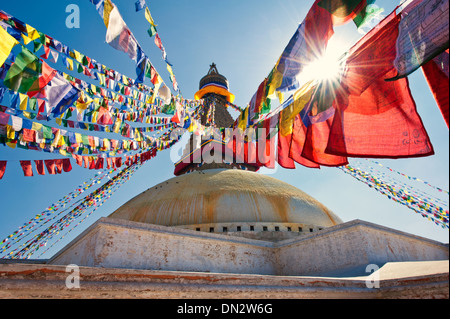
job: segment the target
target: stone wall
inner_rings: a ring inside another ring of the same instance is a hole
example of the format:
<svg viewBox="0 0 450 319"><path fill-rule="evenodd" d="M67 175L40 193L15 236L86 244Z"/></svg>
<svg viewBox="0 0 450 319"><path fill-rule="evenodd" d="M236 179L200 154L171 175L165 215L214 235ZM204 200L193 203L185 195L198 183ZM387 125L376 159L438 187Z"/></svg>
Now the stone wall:
<svg viewBox="0 0 450 319"><path fill-rule="evenodd" d="M64 249L48 262L57 265L75 264L83 266L114 268L206 272L295 276L310 275L363 275L368 264L376 264L380 267L387 262L406 261L448 260L448 246L434 241L373 224L357 220L293 238L274 242L233 236L233 233L224 234L210 233L178 228L153 225L108 218L102 218L83 233Z"/></svg>

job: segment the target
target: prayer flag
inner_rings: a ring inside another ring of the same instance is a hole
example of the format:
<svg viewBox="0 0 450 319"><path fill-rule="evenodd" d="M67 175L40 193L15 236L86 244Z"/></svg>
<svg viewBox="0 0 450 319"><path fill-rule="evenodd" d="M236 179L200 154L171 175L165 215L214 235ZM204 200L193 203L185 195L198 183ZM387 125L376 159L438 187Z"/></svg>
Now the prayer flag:
<svg viewBox="0 0 450 319"><path fill-rule="evenodd" d="M277 70L283 77L281 84L276 90L281 92L299 88L302 80L298 78L305 65L319 58L323 55L329 39L334 34L331 13L317 5L322 0L316 0L304 20L300 25L289 42L282 54L277 65Z"/></svg>
<svg viewBox="0 0 450 319"><path fill-rule="evenodd" d="M374 16L378 15L378 14L384 10L372 5L376 0L322 0L317 4L328 11L332 14L333 22L334 25L340 25L345 23L352 19L358 28L362 27L365 24Z"/></svg>
<svg viewBox="0 0 450 319"><path fill-rule="evenodd" d="M137 60L137 53L138 47L137 42L126 24L122 18L119 11L115 5L109 15L109 22L107 28L106 38L106 42L116 49L127 53L129 57L133 60Z"/></svg>
<svg viewBox="0 0 450 319"><path fill-rule="evenodd" d="M431 91L436 101L446 123L449 128L449 51L448 49L432 60L423 65L422 69Z"/></svg>
<svg viewBox="0 0 450 319"><path fill-rule="evenodd" d="M41 64L41 72L38 79L35 81L29 89L27 93L28 96L31 97L36 96L39 92L40 94L41 90L45 88L45 87L53 78L56 75L57 71L50 67L47 63L43 62Z"/></svg>
<svg viewBox="0 0 450 319"><path fill-rule="evenodd" d="M31 165L31 161L29 160L21 160L20 163L22 167L24 174L24 176L33 176L32 166Z"/></svg>
<svg viewBox="0 0 450 319"><path fill-rule="evenodd" d="M28 95L20 93L19 92L19 96L20 102L19 109L22 110L26 111L27 110L28 100Z"/></svg>
<svg viewBox="0 0 450 319"><path fill-rule="evenodd" d="M26 47L22 47L22 52L18 54L14 62L11 66L6 75L3 81L4 85L13 91L23 93L27 93L30 88L39 77L41 69L41 65L37 57L30 51Z"/></svg>
<svg viewBox="0 0 450 319"><path fill-rule="evenodd" d="M290 145L292 137L292 133L285 136L282 135L280 130L278 133L277 159L278 164L284 168L289 169L295 169L295 163L292 158L289 157L289 153Z"/></svg>
<svg viewBox="0 0 450 319"><path fill-rule="evenodd" d="M44 162L43 160L35 160L36 169L39 175L45 175Z"/></svg>
<svg viewBox="0 0 450 319"><path fill-rule="evenodd" d="M45 88L46 95L48 100L49 111L56 117L64 113L78 98L79 90L58 73L57 73Z"/></svg>
<svg viewBox="0 0 450 319"><path fill-rule="evenodd" d="M139 0L135 2L135 4L136 12L140 11L146 7L146 3L145 0Z"/></svg>
<svg viewBox="0 0 450 319"><path fill-rule="evenodd" d="M449 48L449 0L414 0L405 7L400 14L401 18L398 28L399 28L398 37L396 43L396 57L394 61L394 65L397 71L396 76L392 80L407 76L429 61Z"/></svg>
<svg viewBox="0 0 450 319"><path fill-rule="evenodd" d="M156 27L157 26L154 21L151 15L149 8L146 5L145 10L145 17L150 24L154 27Z"/></svg>
<svg viewBox="0 0 450 319"><path fill-rule="evenodd" d="M150 37L153 37L156 33L157 35L157 30L155 26L151 25L149 29L147 31Z"/></svg>
<svg viewBox="0 0 450 319"><path fill-rule="evenodd" d="M344 156L339 156L325 153L327 146L334 115L335 109L332 107L323 112L309 118L311 124L308 126L305 138L305 143L301 155L304 158L314 163L325 166L340 166L348 164L347 158Z"/></svg>
<svg viewBox="0 0 450 319"><path fill-rule="evenodd" d="M101 107L99 109L99 114L97 118L97 123L101 125L112 125L113 123L112 117L110 112L109 112L107 108Z"/></svg>
<svg viewBox="0 0 450 319"><path fill-rule="evenodd" d="M300 112L295 118L292 133L290 144L289 157L298 163L306 167L313 168L320 168L320 165L307 159L302 156L303 149L306 141L307 128L307 124L305 124L303 119L305 119L305 123L309 118L305 113L307 112Z"/></svg>
<svg viewBox="0 0 450 319"><path fill-rule="evenodd" d="M12 49L15 45L19 43L15 38L8 34L8 32L0 26L0 68L4 63L5 61L8 57Z"/></svg>
<svg viewBox="0 0 450 319"><path fill-rule="evenodd" d="M409 87L408 80L404 78L394 81L387 82L384 78L391 78L396 72L393 66L393 60L395 56L395 44L398 33L399 16L394 12L356 44L350 51L346 66L347 72L340 81L341 87L337 88L334 104L336 110L330 132L326 153L340 156L353 157L369 157L392 158L426 156L434 154L431 143L416 109Z"/></svg>
<svg viewBox="0 0 450 319"><path fill-rule="evenodd" d="M65 158L62 160L63 166L63 171L66 172L70 172L72 169L71 162L69 158Z"/></svg>
<svg viewBox="0 0 450 319"><path fill-rule="evenodd" d="M63 160L61 159L56 159L54 160L55 164L56 172L57 174L61 174L62 173L63 165Z"/></svg>
<svg viewBox="0 0 450 319"><path fill-rule="evenodd" d="M0 179L2 179L4 175L6 169L7 161L0 161Z"/></svg>
<svg viewBox="0 0 450 319"><path fill-rule="evenodd" d="M156 33L155 36L155 43L160 50L164 50L164 48L162 44L162 42L160 38L158 33Z"/></svg>

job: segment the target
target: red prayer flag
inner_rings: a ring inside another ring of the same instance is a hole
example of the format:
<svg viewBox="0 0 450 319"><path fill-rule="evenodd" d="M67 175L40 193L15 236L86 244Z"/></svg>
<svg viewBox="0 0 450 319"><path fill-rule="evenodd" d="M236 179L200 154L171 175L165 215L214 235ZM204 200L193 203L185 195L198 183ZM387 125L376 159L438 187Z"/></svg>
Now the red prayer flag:
<svg viewBox="0 0 450 319"><path fill-rule="evenodd" d="M96 161L93 157L89 156L88 158L89 162L89 169L95 169L96 165Z"/></svg>
<svg viewBox="0 0 450 319"><path fill-rule="evenodd" d="M438 56L424 65L422 67L423 72L432 93L434 97L448 127L449 127L449 49L448 49L442 53Z"/></svg>
<svg viewBox="0 0 450 319"><path fill-rule="evenodd" d="M328 154L324 153L327 146L334 114L334 108L331 108L310 118L311 124L308 126L302 153L302 157L320 165L336 167L348 164L347 158L345 157Z"/></svg>
<svg viewBox="0 0 450 319"><path fill-rule="evenodd" d="M23 128L22 135L23 133L23 140L27 142L35 142L36 131L29 129Z"/></svg>
<svg viewBox="0 0 450 319"><path fill-rule="evenodd" d="M163 50L162 42L160 38L158 33L156 33L155 36L155 43L159 49Z"/></svg>
<svg viewBox="0 0 450 319"><path fill-rule="evenodd" d="M72 169L71 163L69 158L64 158L62 161L62 165L64 173L65 172L70 172Z"/></svg>
<svg viewBox="0 0 450 319"><path fill-rule="evenodd" d="M115 166L117 167L121 167L122 165L122 158L120 157L118 157L114 159L115 161Z"/></svg>
<svg viewBox="0 0 450 319"><path fill-rule="evenodd" d="M304 124L302 120L302 113L298 113L294 121L292 136L289 153L289 157L298 163L306 167L313 168L320 168L320 165L305 158L302 155L303 150L306 139L307 132L307 128Z"/></svg>
<svg viewBox="0 0 450 319"><path fill-rule="evenodd" d="M395 81L384 81L393 77L397 74L393 64L396 54L396 43L398 32L399 16L394 12L373 29L359 42L350 51L346 66L348 71L341 80L341 86L336 93L336 98L333 104L336 110L331 128L327 147L324 153L349 157L367 157L390 158L412 157L432 155L434 152L420 117L417 112L415 103L411 94L407 78L400 79Z"/></svg>
<svg viewBox="0 0 450 319"><path fill-rule="evenodd" d="M24 174L24 176L33 176L32 166L31 165L31 161L29 160L21 160L20 163L22 167Z"/></svg>
<svg viewBox="0 0 450 319"><path fill-rule="evenodd" d="M434 154L428 135L416 110L416 106L409 89L407 77L391 82L387 82L382 79L377 80L365 91L359 96L346 94L339 91L335 101L336 111L326 152L330 154L352 157L365 157L394 158L428 156ZM395 74L396 70L392 70L391 75Z"/></svg>
<svg viewBox="0 0 450 319"><path fill-rule="evenodd" d="M57 174L61 174L62 173L63 165L63 160L61 159L55 159L55 163L56 169Z"/></svg>
<svg viewBox="0 0 450 319"><path fill-rule="evenodd" d="M295 162L289 156L290 145L291 143L292 138L292 134L287 134L289 135L284 136L281 134L281 130L279 130L278 135L277 157L277 161L281 167L288 169L295 169Z"/></svg>
<svg viewBox="0 0 450 319"><path fill-rule="evenodd" d="M4 175L6 169L7 161L0 161L0 179L2 179Z"/></svg>
<svg viewBox="0 0 450 319"><path fill-rule="evenodd" d="M111 114L106 108L102 107L100 107L99 110L98 118L97 119L97 123L101 125L112 125L113 123L112 119Z"/></svg>
<svg viewBox="0 0 450 319"><path fill-rule="evenodd" d="M95 169L103 169L104 159L101 157L99 157L96 161L95 165Z"/></svg>
<svg viewBox="0 0 450 319"><path fill-rule="evenodd" d="M45 175L44 162L43 160L35 160L35 163L36 169L39 175Z"/></svg>
<svg viewBox="0 0 450 319"><path fill-rule="evenodd" d="M56 174L55 161L56 160L44 160L45 165L49 174L53 175Z"/></svg>

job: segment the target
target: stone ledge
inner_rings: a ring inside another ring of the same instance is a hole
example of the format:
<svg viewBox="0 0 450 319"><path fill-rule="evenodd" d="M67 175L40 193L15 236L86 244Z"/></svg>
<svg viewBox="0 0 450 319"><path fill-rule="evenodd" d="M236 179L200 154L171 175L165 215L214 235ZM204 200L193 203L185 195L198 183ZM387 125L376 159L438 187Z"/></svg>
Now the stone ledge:
<svg viewBox="0 0 450 319"><path fill-rule="evenodd" d="M167 298L206 298L211 299L238 298L242 299L247 298L269 299L280 298L339 298L343 299L360 298L449 298L448 260L444 262L411 263L406 266L411 275L401 278L380 279L380 289L369 289L366 285L366 277L350 278L341 278L302 276L275 276L165 271L140 270L86 267L80 267L80 289L69 289L65 287L66 272L64 266L13 264L0 265L0 298ZM405 267L404 263L396 263L389 268ZM430 265L438 273L429 273ZM385 271L381 267L380 272Z"/></svg>

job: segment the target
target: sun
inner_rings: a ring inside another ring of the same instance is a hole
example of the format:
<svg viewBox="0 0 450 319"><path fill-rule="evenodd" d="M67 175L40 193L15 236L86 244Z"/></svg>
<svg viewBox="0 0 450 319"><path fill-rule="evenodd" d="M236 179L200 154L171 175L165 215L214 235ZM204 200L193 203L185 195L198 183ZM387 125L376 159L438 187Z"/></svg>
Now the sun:
<svg viewBox="0 0 450 319"><path fill-rule="evenodd" d="M342 58L342 44L338 41L332 41L333 37L328 44L327 49L323 55L310 63L306 64L303 69L299 76L302 80L307 82L315 80L320 82L327 81L332 82L339 81L343 73L344 69L344 64Z"/></svg>

